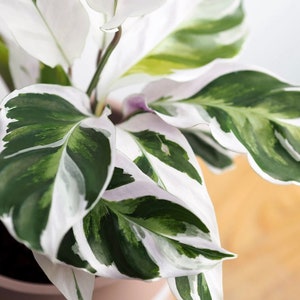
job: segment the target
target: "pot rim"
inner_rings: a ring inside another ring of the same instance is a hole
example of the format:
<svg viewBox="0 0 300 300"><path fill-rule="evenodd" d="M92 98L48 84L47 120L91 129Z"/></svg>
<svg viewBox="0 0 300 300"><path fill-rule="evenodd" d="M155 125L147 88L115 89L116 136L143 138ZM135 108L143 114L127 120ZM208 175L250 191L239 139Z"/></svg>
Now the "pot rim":
<svg viewBox="0 0 300 300"><path fill-rule="evenodd" d="M43 294L48 295L59 295L60 293L56 287L54 285L50 284L46 284L36 283L26 282L19 280L6 277L2 275L0 275L0 287L4 288L8 290L19 291L23 293L32 294L40 294L42 289L43 290Z"/></svg>
<svg viewBox="0 0 300 300"><path fill-rule="evenodd" d="M2 275L0 275L0 287L9 290L21 292L25 294L33 294L56 295L61 295L60 291L52 284L34 283L30 282L26 282L19 280L11 278L6 277ZM117 280L108 278L96 277L95 281L95 285L94 289L101 288L112 284L116 282L116 281Z"/></svg>

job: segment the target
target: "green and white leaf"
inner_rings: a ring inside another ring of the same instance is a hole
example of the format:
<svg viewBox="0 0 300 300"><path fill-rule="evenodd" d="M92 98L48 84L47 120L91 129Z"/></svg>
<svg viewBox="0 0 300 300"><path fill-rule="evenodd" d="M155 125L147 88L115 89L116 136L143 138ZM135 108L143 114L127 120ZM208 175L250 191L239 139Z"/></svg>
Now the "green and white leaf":
<svg viewBox="0 0 300 300"><path fill-rule="evenodd" d="M178 300L223 300L222 270L221 264L210 270L207 270L197 275L180 277L168 279L169 286L174 294Z"/></svg>
<svg viewBox="0 0 300 300"><path fill-rule="evenodd" d="M210 229L213 241L218 241L218 232L213 208L196 158L190 146L180 131L164 122L161 118L152 113L142 113L133 116L117 127L117 138L116 145L118 149L136 163L140 169L152 179L156 181L160 186L178 198L183 200L188 206L207 226Z"/></svg>
<svg viewBox="0 0 300 300"><path fill-rule="evenodd" d="M218 58L230 58L236 55L239 51L245 37L244 13L241 5L241 1L234 0L216 1L212 2L207 0L204 0L196 6L192 14L173 31L167 38L163 40L140 61L129 70L126 74L145 73L153 75L161 75L170 74L177 70L196 68L203 66Z"/></svg>
<svg viewBox="0 0 300 300"><path fill-rule="evenodd" d="M212 132L216 139L221 143L223 138L220 139L219 132L225 132L228 138L230 133L245 147L255 163L254 165L255 169L260 168L270 177L283 182L296 182L300 183L300 89L289 85L278 80L266 74L253 71L244 71L226 75L214 81L189 99L182 102L203 107L208 113L212 119L211 126Z"/></svg>
<svg viewBox="0 0 300 300"><path fill-rule="evenodd" d="M233 154L219 144L213 137L210 133L203 130L198 129L194 130L192 129L188 130L183 128L181 131L191 146L195 154L200 157L215 171L224 170L232 166L233 162L232 158Z"/></svg>
<svg viewBox="0 0 300 300"><path fill-rule="evenodd" d="M34 85L12 93L6 97L1 105L0 158L0 216L15 237L31 248L45 253L52 259L56 256L60 242L64 235L76 222L84 217L98 201L109 183L113 170L115 129L105 113L101 118L95 118L91 113L89 107L89 98L83 93L75 88L52 85Z"/></svg>
<svg viewBox="0 0 300 300"><path fill-rule="evenodd" d="M51 67L60 65L65 68L72 65L73 61L80 56L85 44L86 37L89 29L89 20L86 12L79 0L66 0L62 1L58 0L45 1L39 0L35 1L27 0L24 1L14 0L0 2L0 17L6 24L15 40L27 53Z"/></svg>
<svg viewBox="0 0 300 300"><path fill-rule="evenodd" d="M66 252L57 258L69 264L75 263L78 268L85 260L88 264L89 271L95 270L97 275L108 277L130 277L148 279L160 277L181 276L185 274L194 274L213 267L224 259L232 257L232 254L225 251L216 243L212 241L210 231L200 218L191 211L185 201L162 189L136 167L134 163L119 152L116 159L116 177L112 179L114 188L108 190L104 193L103 198L89 214L84 218L83 222L77 223L73 228L73 233L68 233L69 237L73 236L72 249L65 247L64 242L59 253ZM76 260L71 259L77 256Z"/></svg>
<svg viewBox="0 0 300 300"><path fill-rule="evenodd" d="M35 252L34 255L35 259L46 274L51 282L56 286L66 299L71 300L91 300L93 295L95 276L89 273L82 270L76 269L66 265L54 263L50 261L47 257L41 254Z"/></svg>
<svg viewBox="0 0 300 300"><path fill-rule="evenodd" d="M180 97L180 90L190 94L181 100L170 97L148 103L149 107L157 111L164 120L178 127L192 127L201 124L208 124L215 139L224 147L237 152L248 153L251 164L257 172L267 179L277 182L300 182L300 121L300 89L283 82L267 74L256 71L238 71L221 76L213 80L204 87L202 78L186 84L177 85L173 91L166 91L166 97L177 92ZM199 86L197 91L197 81Z"/></svg>
<svg viewBox="0 0 300 300"><path fill-rule="evenodd" d="M184 18L188 16L194 8L202 0L190 0L188 5L180 0L173 0L171 1L167 1L161 7L150 14L144 16L133 21L130 25L122 27L122 37L118 44L111 55L102 72L102 77L97 87L97 93L100 99L106 97L108 93L121 85L120 78L134 65L145 56L160 42L182 22ZM138 47L128 47L128 45L136 45L138 40ZM135 78L135 83L138 83L138 78ZM156 21L160 19L160 23Z"/></svg>
<svg viewBox="0 0 300 300"><path fill-rule="evenodd" d="M191 75L186 77L185 69L198 68L217 58L228 57L235 55L239 48L245 33L245 27L243 23L243 14L240 8L240 0L219 0L215 1L203 0L190 0L188 5L181 0L165 1L161 7L142 18L138 18L123 28L122 38L112 54L102 73L102 79L98 86L97 92L100 98L104 97L111 91L120 87L141 82L145 83L153 80L153 74L155 78L170 74L185 82ZM151 51L155 63L150 65L150 56ZM128 47L128 45L136 45L138 40L138 47ZM186 49L174 52L178 47ZM194 48L185 46L186 44L192 44ZM198 70L193 77L198 75ZM168 62L168 56L172 60ZM198 34L196 30L201 29ZM195 61L191 57L197 58ZM194 55L193 51L198 54Z"/></svg>

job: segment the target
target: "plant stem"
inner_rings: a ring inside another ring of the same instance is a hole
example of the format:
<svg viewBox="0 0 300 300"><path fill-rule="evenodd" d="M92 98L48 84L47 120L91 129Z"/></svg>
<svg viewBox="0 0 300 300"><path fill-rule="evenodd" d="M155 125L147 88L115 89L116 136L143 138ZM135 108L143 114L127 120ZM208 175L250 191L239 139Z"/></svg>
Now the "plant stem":
<svg viewBox="0 0 300 300"><path fill-rule="evenodd" d="M101 59L99 63L96 71L94 75L86 92L87 95L90 96L97 85L101 74L104 68L104 67L108 60L111 54L117 45L120 39L122 32L121 27L119 27L117 32L115 33L114 37L108 46Z"/></svg>

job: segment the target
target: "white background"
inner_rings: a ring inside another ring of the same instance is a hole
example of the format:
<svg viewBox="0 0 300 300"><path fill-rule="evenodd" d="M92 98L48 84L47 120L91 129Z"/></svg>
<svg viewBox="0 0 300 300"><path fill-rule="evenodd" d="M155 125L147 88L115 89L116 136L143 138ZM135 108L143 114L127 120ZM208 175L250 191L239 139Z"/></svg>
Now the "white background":
<svg viewBox="0 0 300 300"><path fill-rule="evenodd" d="M248 20L249 34L243 50L240 55L240 61L261 66L285 79L289 82L295 84L300 85L300 0L243 0Z"/></svg>

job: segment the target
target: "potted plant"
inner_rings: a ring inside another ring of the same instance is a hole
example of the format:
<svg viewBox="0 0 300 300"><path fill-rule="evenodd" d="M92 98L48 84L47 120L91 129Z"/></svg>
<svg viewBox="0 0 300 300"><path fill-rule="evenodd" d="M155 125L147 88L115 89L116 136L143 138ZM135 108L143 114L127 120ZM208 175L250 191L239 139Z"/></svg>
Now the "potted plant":
<svg viewBox="0 0 300 300"><path fill-rule="evenodd" d="M221 263L225 259L233 259L235 255L221 247L214 212L196 156L200 156L213 167L223 171L232 164L233 153L246 153L252 166L262 177L278 183L299 183L300 145L300 112L299 89L255 69L245 70L228 59L236 55L242 45L246 32L241 0L206 1L190 0L188 6L184 1L176 0L135 1L71 0L34 1L12 0L0 2L1 65L0 70L7 94L1 102L0 121L0 218L13 237L33 251L35 258L49 278L68 299L90 299L95 276L114 278L137 278L148 281L166 277L172 291L177 299L222 299Z"/></svg>

